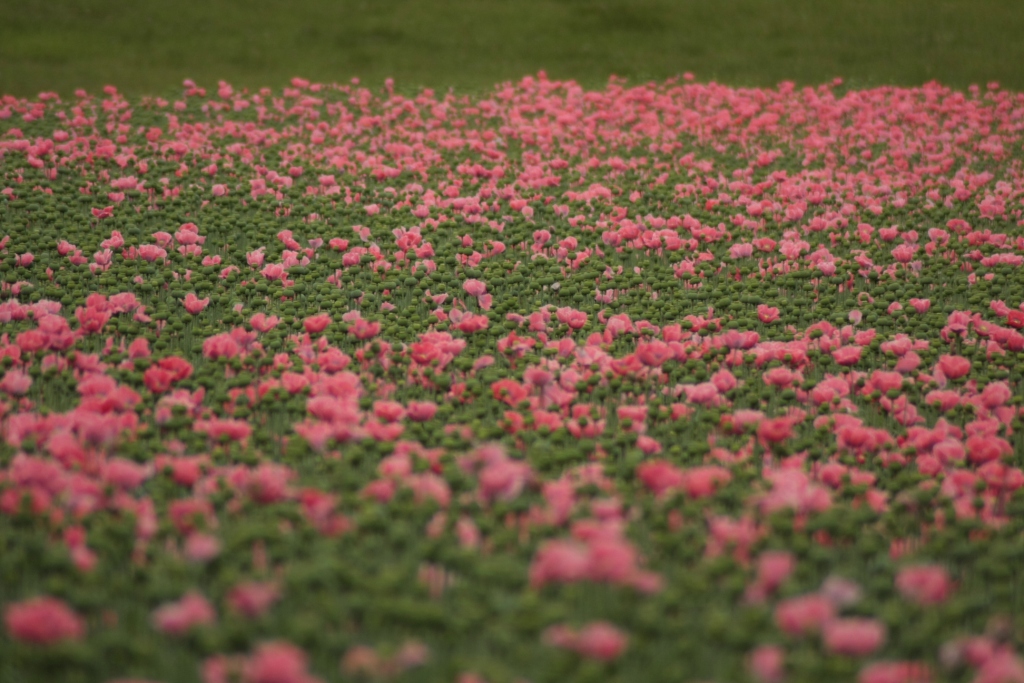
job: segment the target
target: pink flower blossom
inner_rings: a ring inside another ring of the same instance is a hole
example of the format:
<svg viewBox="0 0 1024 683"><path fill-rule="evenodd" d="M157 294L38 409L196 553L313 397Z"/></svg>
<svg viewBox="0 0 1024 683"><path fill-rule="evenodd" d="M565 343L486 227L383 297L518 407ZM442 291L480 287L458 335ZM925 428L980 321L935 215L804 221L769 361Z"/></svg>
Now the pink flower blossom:
<svg viewBox="0 0 1024 683"><path fill-rule="evenodd" d="M409 403L407 409L407 415L411 421L422 422L428 421L433 418L437 411L437 404L427 401L415 401Z"/></svg>
<svg viewBox="0 0 1024 683"><path fill-rule="evenodd" d="M928 311L931 305L930 299L911 298L909 302L911 306L918 314L922 314Z"/></svg>
<svg viewBox="0 0 1024 683"><path fill-rule="evenodd" d="M778 308L766 305L767 304L759 304L757 307L757 314L760 321L765 324L770 324L779 319L780 312Z"/></svg>
<svg viewBox="0 0 1024 683"><path fill-rule="evenodd" d="M194 592L189 592L178 601L165 604L153 612L152 621L155 628L160 631L167 634L177 636L183 635L195 627L213 624L216 619L216 614L212 606L201 594Z"/></svg>
<svg viewBox="0 0 1024 683"><path fill-rule="evenodd" d="M280 599L281 591L277 584L272 582L244 582L236 585L229 591L227 599L229 606L238 613L250 618L258 618L267 612L272 605Z"/></svg>
<svg viewBox="0 0 1024 683"><path fill-rule="evenodd" d="M4 392L11 396L22 396L26 394L32 385L33 381L30 375L19 370L11 369L6 372L0 382L0 392Z"/></svg>
<svg viewBox="0 0 1024 683"><path fill-rule="evenodd" d="M946 570L940 566L930 565L920 565L902 568L896 577L896 587L904 598L922 605L932 605L944 602L952 591L952 584Z"/></svg>
<svg viewBox="0 0 1024 683"><path fill-rule="evenodd" d="M184 555L190 560L194 562L208 562L220 554L220 542L216 537L200 531L197 531L189 534L185 540L184 549Z"/></svg>
<svg viewBox="0 0 1024 683"><path fill-rule="evenodd" d="M206 358L211 359L225 358L230 359L236 357L241 351L237 341L228 333L222 333L208 338L203 341L203 354Z"/></svg>
<svg viewBox="0 0 1024 683"><path fill-rule="evenodd" d="M882 646L886 638L886 630L884 625L875 619L861 618L843 618L833 620L824 624L822 634L825 647L829 653L860 657L870 655Z"/></svg>
<svg viewBox="0 0 1024 683"><path fill-rule="evenodd" d="M930 683L932 679L932 673L930 668L926 663L910 661L885 662L875 662L862 668L858 675L857 683Z"/></svg>
<svg viewBox="0 0 1024 683"><path fill-rule="evenodd" d="M784 679L784 671L785 653L781 647L774 645L763 645L756 648L747 656L747 668L752 678L758 683L781 683Z"/></svg>
<svg viewBox="0 0 1024 683"><path fill-rule="evenodd" d="M601 621L589 623L577 632L564 624L550 627L542 635L543 642L548 645L574 651L586 658L607 662L619 658L625 651L628 645L628 637L620 630L610 623Z"/></svg>
<svg viewBox="0 0 1024 683"><path fill-rule="evenodd" d="M831 354L836 363L842 366L849 366L854 365L860 361L862 350L861 346L845 346L833 350Z"/></svg>
<svg viewBox="0 0 1024 683"><path fill-rule="evenodd" d="M194 292L189 292L182 301L185 308L190 314L195 315L199 313L207 307L210 302L210 298L199 299Z"/></svg>
<svg viewBox="0 0 1024 683"><path fill-rule="evenodd" d="M282 641L273 641L260 644L244 665L243 676L244 683L318 683L320 680L308 674L308 658L304 651L292 644Z"/></svg>
<svg viewBox="0 0 1024 683"><path fill-rule="evenodd" d="M482 296L487 290L487 285L482 281L475 279L467 279L462 285L465 292L471 296L476 297Z"/></svg>
<svg viewBox="0 0 1024 683"><path fill-rule="evenodd" d="M8 604L4 609L4 620L7 631L11 638L22 642L43 645L50 645L66 640L77 641L84 637L86 629L84 620L62 601L54 597L43 596Z"/></svg>
<svg viewBox="0 0 1024 683"><path fill-rule="evenodd" d="M324 331L331 322L331 318L329 314L325 313L321 313L316 315L308 317L303 320L303 328L310 334L318 334Z"/></svg>
<svg viewBox="0 0 1024 683"><path fill-rule="evenodd" d="M253 315L250 319L250 324L254 330L263 333L268 332L279 324L281 321L279 317L274 315L269 316L261 312Z"/></svg>
<svg viewBox="0 0 1024 683"><path fill-rule="evenodd" d="M674 352L666 343L659 340L651 340L653 341L638 343L636 354L637 358L645 365L652 367L658 367L674 357Z"/></svg>
<svg viewBox="0 0 1024 683"><path fill-rule="evenodd" d="M823 596L816 594L807 595L788 599L778 604L775 610L775 622L783 631L791 635L800 635L819 630L825 624L833 619L835 615L835 608L832 602Z"/></svg>
<svg viewBox="0 0 1024 683"><path fill-rule="evenodd" d="M936 367L946 378L954 380L961 378L968 374L971 369L971 362L965 357L953 355L945 354L940 357Z"/></svg>

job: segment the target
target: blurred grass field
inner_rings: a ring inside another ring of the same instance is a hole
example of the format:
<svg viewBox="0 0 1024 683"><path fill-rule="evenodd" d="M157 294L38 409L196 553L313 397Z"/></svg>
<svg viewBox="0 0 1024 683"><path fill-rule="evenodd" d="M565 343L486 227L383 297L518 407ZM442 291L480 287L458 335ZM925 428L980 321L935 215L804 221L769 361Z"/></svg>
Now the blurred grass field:
<svg viewBox="0 0 1024 683"><path fill-rule="evenodd" d="M1018 0L469 0L0 0L0 92L25 96L51 89L67 95L80 86L95 91L108 82L131 94L172 92L187 76L208 87L222 78L239 87L282 86L296 74L319 81L345 81L354 76L373 86L392 76L401 90L427 87L475 91L543 69L553 78L572 78L588 86L600 86L613 74L636 80L661 79L691 71L702 81L713 80L739 86L768 86L786 80L815 85L841 75L849 85L918 85L934 79L958 88L994 81L1024 91L1024 5Z"/></svg>

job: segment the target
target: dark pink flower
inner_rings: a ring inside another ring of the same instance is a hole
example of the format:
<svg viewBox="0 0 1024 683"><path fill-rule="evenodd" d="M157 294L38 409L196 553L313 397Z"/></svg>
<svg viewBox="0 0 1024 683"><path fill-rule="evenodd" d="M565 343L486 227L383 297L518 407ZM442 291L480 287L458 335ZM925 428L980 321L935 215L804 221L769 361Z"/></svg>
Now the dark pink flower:
<svg viewBox="0 0 1024 683"><path fill-rule="evenodd" d="M860 361L862 350L861 346L845 346L833 350L831 354L836 363L842 366L849 366L854 365Z"/></svg>
<svg viewBox="0 0 1024 683"><path fill-rule="evenodd" d="M407 411L407 415L410 420L417 422L423 422L428 421L433 418L437 411L437 405L429 401L413 401L408 404Z"/></svg>
<svg viewBox="0 0 1024 683"><path fill-rule="evenodd" d="M331 322L331 318L329 314L325 313L307 317L303 321L303 325L306 332L312 335L321 333Z"/></svg>
<svg viewBox="0 0 1024 683"><path fill-rule="evenodd" d="M144 244L139 247L138 250L139 257L148 262L154 262L167 257L167 253L165 249L155 245Z"/></svg>
<svg viewBox="0 0 1024 683"><path fill-rule="evenodd" d="M8 604L4 610L4 621L10 637L21 642L43 645L48 645L67 640L80 640L84 637L86 629L84 620L62 601L56 598L45 596Z"/></svg>
<svg viewBox="0 0 1024 683"><path fill-rule="evenodd" d="M243 675L244 683L312 683L317 680L308 673L308 658L304 651L296 646L283 641L274 641L260 644L244 666Z"/></svg>
<svg viewBox="0 0 1024 683"><path fill-rule="evenodd" d="M910 661L900 661L894 662L887 661L873 663L866 666L859 672L857 682L862 683L930 683L932 679L932 671L926 663Z"/></svg>
<svg viewBox="0 0 1024 683"><path fill-rule="evenodd" d="M471 296L478 297L486 293L487 289L486 283L476 279L468 279L463 284L464 291Z"/></svg>
<svg viewBox="0 0 1024 683"><path fill-rule="evenodd" d="M365 340L370 339L378 335L381 329L381 324L378 322L371 322L360 317L350 325L348 333L360 340Z"/></svg>
<svg viewBox="0 0 1024 683"><path fill-rule="evenodd" d="M201 532L193 532L187 537L183 548L185 557L194 562L201 563L207 562L218 556L221 550L221 543L215 536Z"/></svg>
<svg viewBox="0 0 1024 683"><path fill-rule="evenodd" d="M965 376L971 371L971 362L965 357L946 354L940 357L936 367L946 378L955 380Z"/></svg>
<svg viewBox="0 0 1024 683"><path fill-rule="evenodd" d="M195 315L199 313L207 307L210 302L210 298L199 299L194 292L189 292L183 300L183 305L190 314Z"/></svg>
<svg viewBox="0 0 1024 683"><path fill-rule="evenodd" d="M212 624L216 619L216 613L206 598L196 592L189 592L178 601L165 604L153 612L152 619L155 628L164 633L177 636L183 635L194 627Z"/></svg>
<svg viewBox="0 0 1024 683"><path fill-rule="evenodd" d="M653 340L648 342L641 342L637 347L636 356L644 365L652 367L658 367L674 357L674 352L668 344L659 340Z"/></svg>
<svg viewBox="0 0 1024 683"><path fill-rule="evenodd" d="M755 648L747 657L747 668L752 678L758 683L781 683L784 679L784 670L785 654L782 648L776 645L765 645Z"/></svg>
<svg viewBox="0 0 1024 683"><path fill-rule="evenodd" d="M281 320L278 316L273 315L269 316L261 312L253 315L250 319L250 324L253 328L255 330L263 333L268 332L279 324Z"/></svg>
<svg viewBox="0 0 1024 683"><path fill-rule="evenodd" d="M249 618L256 618L261 616L280 598L281 592L279 586L272 582L244 582L236 585L229 591L227 599L228 603L232 609Z"/></svg>
<svg viewBox="0 0 1024 683"><path fill-rule="evenodd" d="M930 299L912 298L909 301L911 306L918 314L922 314L928 311L931 305Z"/></svg>
<svg viewBox="0 0 1024 683"><path fill-rule="evenodd" d="M981 664L975 676L971 683L1024 683L1024 663L1019 656L1009 650L1002 650L995 653Z"/></svg>
<svg viewBox="0 0 1024 683"><path fill-rule="evenodd" d="M826 650L834 654L840 654L850 656L865 656L871 654L881 647L886 638L886 630L884 625L878 620L866 618L844 618L832 620L824 624L822 630L823 640Z"/></svg>
<svg viewBox="0 0 1024 683"><path fill-rule="evenodd" d="M800 635L819 630L823 624L832 620L835 615L835 608L832 602L824 596L817 594L807 595L788 599L778 604L775 610L775 623L785 632L792 635Z"/></svg>
<svg viewBox="0 0 1024 683"><path fill-rule="evenodd" d="M769 306L765 304L759 304L757 307L757 314L760 321L765 324L770 324L779 319L780 310L776 307Z"/></svg>
<svg viewBox="0 0 1024 683"><path fill-rule="evenodd" d="M30 375L19 370L11 369L6 372L0 382L0 391L4 392L12 396L22 396L26 394L32 385L33 381Z"/></svg>
<svg viewBox="0 0 1024 683"><path fill-rule="evenodd" d="M585 312L570 308L558 308L556 312L556 316L559 321L574 330L582 329L587 323L588 317Z"/></svg>
<svg viewBox="0 0 1024 683"><path fill-rule="evenodd" d="M222 333L208 338L203 341L203 355L209 359L216 359L221 358L230 359L236 357L242 351L238 343L230 333Z"/></svg>
<svg viewBox="0 0 1024 683"><path fill-rule="evenodd" d="M896 578L896 586L900 593L907 599L922 605L932 605L944 602L952 591L952 583L945 568L935 565L919 565L902 568Z"/></svg>
<svg viewBox="0 0 1024 683"><path fill-rule="evenodd" d="M601 621L588 624L577 632L566 625L550 626L542 635L543 642L548 645L574 651L587 658L605 662L615 660L624 653L628 645L628 637L620 630L608 622Z"/></svg>

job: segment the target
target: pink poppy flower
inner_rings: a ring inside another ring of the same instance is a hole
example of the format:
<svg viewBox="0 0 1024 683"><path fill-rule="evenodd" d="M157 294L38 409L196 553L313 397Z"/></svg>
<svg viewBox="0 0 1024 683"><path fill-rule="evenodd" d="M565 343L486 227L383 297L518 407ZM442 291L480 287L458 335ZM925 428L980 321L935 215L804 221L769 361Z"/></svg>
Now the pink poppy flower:
<svg viewBox="0 0 1024 683"><path fill-rule="evenodd" d="M272 582L244 582L234 586L228 593L227 601L231 609L249 618L258 618L267 612L272 605L280 599L281 593L279 586Z"/></svg>
<svg viewBox="0 0 1024 683"><path fill-rule="evenodd" d="M682 488L685 478L683 471L668 462L660 460L652 460L640 464L637 469L637 476L644 485L656 495L660 495L670 490Z"/></svg>
<svg viewBox="0 0 1024 683"><path fill-rule="evenodd" d="M791 371L790 369L784 366L780 366L763 373L762 377L765 384L780 388L784 388L789 386L800 379L800 375Z"/></svg>
<svg viewBox="0 0 1024 683"><path fill-rule="evenodd" d="M504 457L500 457L486 464L480 471L478 475L479 491L481 496L485 501L492 502L496 500L508 501L516 499L532 475L529 464Z"/></svg>
<svg viewBox="0 0 1024 683"><path fill-rule="evenodd" d="M683 390L686 395L687 400L698 405L717 405L720 397L719 389L714 382L705 382L693 385L684 385Z"/></svg>
<svg viewBox="0 0 1024 683"><path fill-rule="evenodd" d="M767 304L759 304L757 307L757 314L760 321L765 324L770 324L779 319L780 312L778 308L766 305Z"/></svg>
<svg viewBox="0 0 1024 683"><path fill-rule="evenodd" d="M683 490L692 498L704 498L713 495L718 487L731 481L732 475L728 469L715 465L695 466L683 471Z"/></svg>
<svg viewBox="0 0 1024 683"><path fill-rule="evenodd" d="M400 403L393 401L375 401L373 404L373 412L376 417L384 422L390 423L400 421L405 417L406 411L405 407Z"/></svg>
<svg viewBox="0 0 1024 683"><path fill-rule="evenodd" d="M464 315L454 326L460 331L466 334L472 334L488 328L489 321L486 315Z"/></svg>
<svg viewBox="0 0 1024 683"><path fill-rule="evenodd" d="M648 342L642 342L637 345L636 356L644 365L651 367L658 367L674 357L674 352L668 344L659 340L653 340Z"/></svg>
<svg viewBox="0 0 1024 683"><path fill-rule="evenodd" d="M292 644L282 641L273 641L260 644L244 665L242 678L247 683L319 683L317 679L308 674L308 658L304 651Z"/></svg>
<svg viewBox="0 0 1024 683"><path fill-rule="evenodd" d="M21 642L42 645L50 645L66 640L77 641L84 637L86 629L85 621L62 601L54 597L43 596L8 604L4 610L4 620L9 637Z"/></svg>
<svg viewBox="0 0 1024 683"><path fill-rule="evenodd" d="M932 565L919 565L902 568L896 578L896 587L904 598L922 605L932 605L944 602L952 591L952 584L947 572L943 567Z"/></svg>
<svg viewBox="0 0 1024 683"><path fill-rule="evenodd" d="M151 474L150 467L122 458L110 458L103 466L102 479L106 482L122 489L132 489L141 485Z"/></svg>
<svg viewBox="0 0 1024 683"><path fill-rule="evenodd" d="M331 322L331 318L329 314L325 313L307 317L303 321L303 326L307 333L312 334L310 335L322 333Z"/></svg>
<svg viewBox="0 0 1024 683"><path fill-rule="evenodd" d="M936 367L947 378L953 380L961 378L967 375L971 369L971 362L965 357L953 355L945 354L940 357Z"/></svg>
<svg viewBox="0 0 1024 683"><path fill-rule="evenodd" d="M143 244L138 249L139 257L148 262L154 262L161 259L166 259L167 253L165 249L155 245Z"/></svg>
<svg viewBox="0 0 1024 683"><path fill-rule="evenodd" d="M195 315L199 313L207 307L210 302L210 298L199 299L194 292L189 292L183 300L183 305L190 314Z"/></svg>
<svg viewBox="0 0 1024 683"><path fill-rule="evenodd" d="M646 435L640 435L637 440L637 447L646 455L654 455L662 451L662 446L658 441Z"/></svg>
<svg viewBox="0 0 1024 683"><path fill-rule="evenodd" d="M912 298L909 301L911 306L918 314L922 314L928 311L931 305L930 299Z"/></svg>
<svg viewBox="0 0 1024 683"><path fill-rule="evenodd" d="M838 607L845 607L855 604L860 601L863 591L859 584L849 579L834 575L827 578L823 583L820 590L821 594Z"/></svg>
<svg viewBox="0 0 1024 683"><path fill-rule="evenodd" d="M760 601L776 590L790 575L795 568L796 564L794 556L786 551L765 551L757 559L757 572L754 582L747 590L747 598L756 602Z"/></svg>
<svg viewBox="0 0 1024 683"><path fill-rule="evenodd" d="M572 582L581 580L587 576L590 563L590 555L587 547L575 541L553 540L542 543L536 554L530 568L529 575L531 586L538 587L553 582Z"/></svg>
<svg viewBox="0 0 1024 683"><path fill-rule="evenodd" d="M765 442L771 444L780 443L793 437L793 421L789 418L773 418L762 420L758 426L757 431L758 437Z"/></svg>
<svg viewBox="0 0 1024 683"><path fill-rule="evenodd" d="M753 255L754 245L750 243L738 243L732 245L729 250L730 259L737 260L743 258L748 258Z"/></svg>
<svg viewBox="0 0 1024 683"><path fill-rule="evenodd" d="M774 616L776 624L785 632L791 635L799 635L818 630L827 622L831 621L835 616L835 608L832 602L822 595L810 594L788 599L778 604L775 610Z"/></svg>
<svg viewBox="0 0 1024 683"><path fill-rule="evenodd" d="M350 325L348 333L360 340L365 340L370 339L378 335L381 330L381 324L378 322L372 322L359 318Z"/></svg>
<svg viewBox="0 0 1024 683"><path fill-rule="evenodd" d="M22 396L26 394L32 385L33 381L30 375L19 370L11 369L6 372L0 382L0 391L4 392L12 396Z"/></svg>
<svg viewBox="0 0 1024 683"><path fill-rule="evenodd" d="M981 662L977 673L971 683L1016 683L1024 681L1024 661L1012 651L1006 649L993 653L992 656Z"/></svg>
<svg viewBox="0 0 1024 683"><path fill-rule="evenodd" d="M409 419L415 422L423 422L428 421L433 418L437 411L437 405L429 401L415 401L409 403L407 409L407 415Z"/></svg>
<svg viewBox="0 0 1024 683"><path fill-rule="evenodd" d="M755 648L747 657L747 668L752 678L758 683L781 683L784 679L784 671L785 653L781 647L774 645L765 645Z"/></svg>
<svg viewBox="0 0 1024 683"><path fill-rule="evenodd" d="M212 606L201 594L194 592L189 592L178 601L166 604L155 610L152 616L152 621L155 628L160 631L167 634L177 636L183 635L195 627L209 625L215 622L216 614Z"/></svg>
<svg viewBox="0 0 1024 683"><path fill-rule="evenodd" d="M279 324L281 321L279 317L274 315L269 316L261 312L253 315L250 319L250 324L252 328L259 332L264 333L268 332Z"/></svg>
<svg viewBox="0 0 1024 683"><path fill-rule="evenodd" d="M625 651L628 645L628 637L611 623L601 621L588 624L577 632L566 625L550 626L542 635L543 642L548 645L574 651L586 658L607 662L619 658Z"/></svg>
<svg viewBox="0 0 1024 683"><path fill-rule="evenodd" d="M905 661L887 662L875 662L862 668L858 675L857 683L932 683L932 672L929 666L924 662Z"/></svg>
<svg viewBox="0 0 1024 683"><path fill-rule="evenodd" d="M465 292L471 296L479 297L487 292L487 285L482 281L475 279L467 279L462 285Z"/></svg>
<svg viewBox="0 0 1024 683"><path fill-rule="evenodd" d="M563 307L557 309L556 314L558 320L572 329L577 330L583 328L587 323L588 317L585 312L570 308Z"/></svg>
<svg viewBox="0 0 1024 683"><path fill-rule="evenodd" d="M831 653L858 657L870 655L883 645L886 638L886 628L879 620L864 618L843 618L830 621L823 625L822 633L825 649Z"/></svg>
<svg viewBox="0 0 1024 683"><path fill-rule="evenodd" d="M833 350L831 354L836 363L842 366L849 366L854 365L860 361L862 350L861 346L845 346Z"/></svg>
<svg viewBox="0 0 1024 683"><path fill-rule="evenodd" d="M208 562L220 554L221 548L221 543L215 536L201 532L193 532L186 538L183 550L185 557L194 562L199 563L203 563Z"/></svg>

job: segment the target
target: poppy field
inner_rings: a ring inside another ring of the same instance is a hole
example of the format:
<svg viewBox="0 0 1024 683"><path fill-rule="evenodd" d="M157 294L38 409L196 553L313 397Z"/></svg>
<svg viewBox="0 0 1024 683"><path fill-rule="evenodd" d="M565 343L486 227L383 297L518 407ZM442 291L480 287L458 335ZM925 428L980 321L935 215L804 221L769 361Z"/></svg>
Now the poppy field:
<svg viewBox="0 0 1024 683"><path fill-rule="evenodd" d="M1024 679L1024 274L1024 95L999 88L794 86L743 89L682 78L631 86L615 78L596 91L539 74L473 96L293 80L281 91L185 82L179 96L126 98L116 89L0 100L0 681L292 683L367 681L479 683L813 681L1023 683Z"/></svg>

